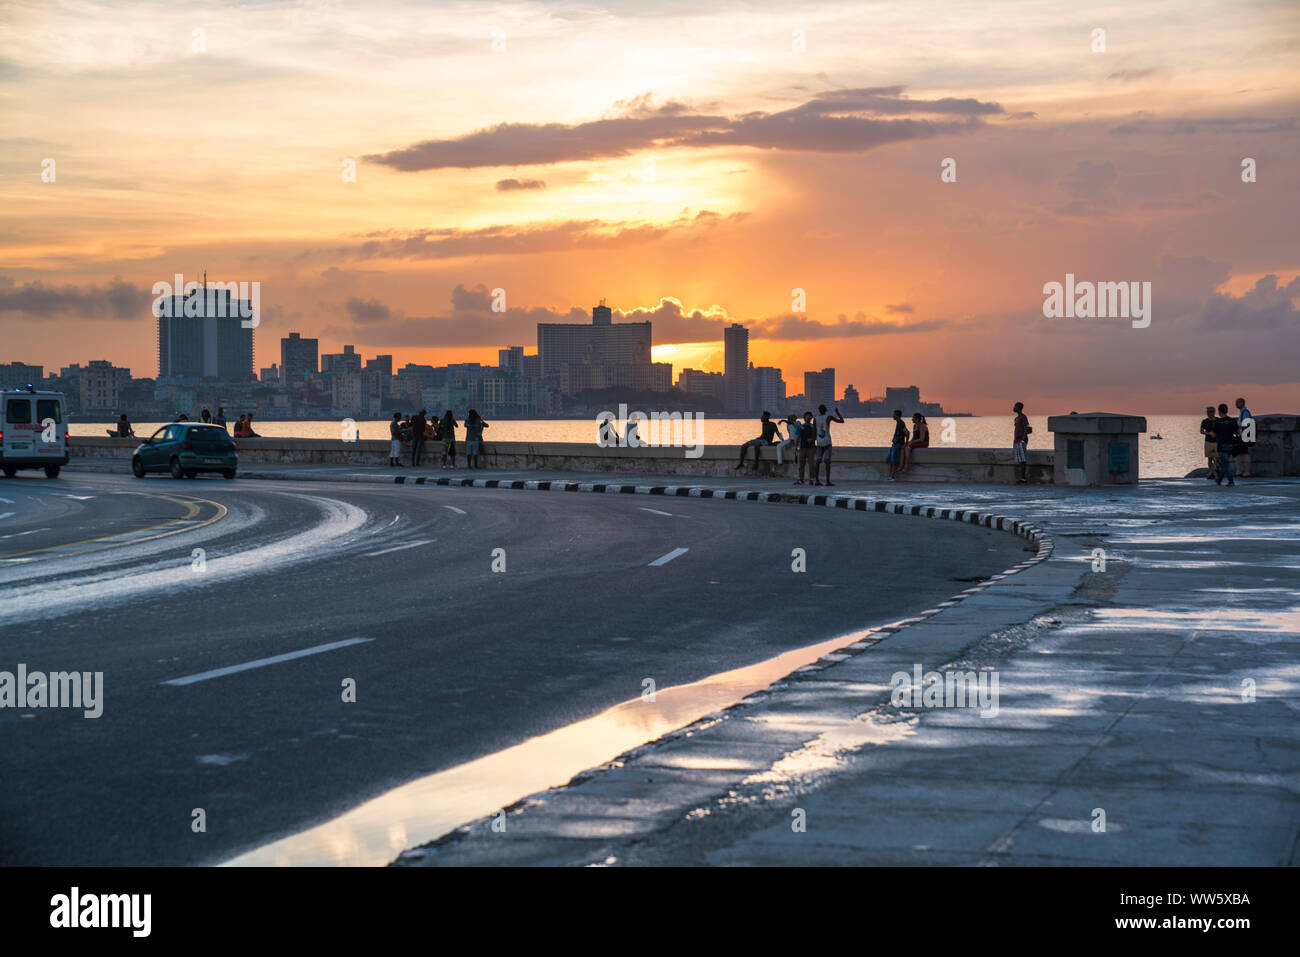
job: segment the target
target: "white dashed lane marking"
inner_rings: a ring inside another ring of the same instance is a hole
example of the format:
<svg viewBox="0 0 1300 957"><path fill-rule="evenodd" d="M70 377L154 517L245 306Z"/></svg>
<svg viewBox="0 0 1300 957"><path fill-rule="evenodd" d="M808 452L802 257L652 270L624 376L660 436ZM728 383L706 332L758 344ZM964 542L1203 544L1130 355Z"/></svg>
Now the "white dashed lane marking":
<svg viewBox="0 0 1300 957"><path fill-rule="evenodd" d="M443 508L448 509L452 511L457 514L463 515L467 514L465 511L457 507L449 505L444 505Z"/></svg>
<svg viewBox="0 0 1300 957"><path fill-rule="evenodd" d="M655 560L649 563L649 567L662 566L686 553L689 549L685 547L679 547Z"/></svg>
<svg viewBox="0 0 1300 957"><path fill-rule="evenodd" d="M641 510L664 516L670 516L673 514L668 512L652 508L646 507L637 507Z"/></svg>
<svg viewBox="0 0 1300 957"><path fill-rule="evenodd" d="M241 664L165 681L160 684L166 685L181 686L287 661L340 648L373 641L373 638L354 638L321 645L297 651L260 659Z"/></svg>

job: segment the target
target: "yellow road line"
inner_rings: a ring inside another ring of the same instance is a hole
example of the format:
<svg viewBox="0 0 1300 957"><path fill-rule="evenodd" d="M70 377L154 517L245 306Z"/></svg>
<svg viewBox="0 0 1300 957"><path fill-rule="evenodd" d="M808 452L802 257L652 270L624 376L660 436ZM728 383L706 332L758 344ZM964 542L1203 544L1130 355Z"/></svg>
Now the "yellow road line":
<svg viewBox="0 0 1300 957"><path fill-rule="evenodd" d="M4 560L91 544L126 535L133 535L158 529L163 529L191 519L201 511L196 502L213 506L217 511L212 517L197 524L183 528L177 528L142 538L134 537L127 541L111 543L100 547L81 550L74 554L80 555L136 544L208 526L225 517L228 511L225 506L211 500L189 497L183 499L172 496L138 492L127 492L130 494L153 498L185 506L186 514L178 518L130 532L120 532L113 535L103 536L0 556L0 560ZM51 555L46 558L59 557Z"/></svg>

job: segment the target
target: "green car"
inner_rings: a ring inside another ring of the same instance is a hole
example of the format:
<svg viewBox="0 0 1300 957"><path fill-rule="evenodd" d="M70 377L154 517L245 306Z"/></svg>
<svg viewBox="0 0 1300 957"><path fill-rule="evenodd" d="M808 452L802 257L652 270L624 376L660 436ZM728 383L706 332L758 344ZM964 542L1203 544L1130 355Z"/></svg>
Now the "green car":
<svg viewBox="0 0 1300 957"><path fill-rule="evenodd" d="M174 479L193 478L198 472L220 472L227 480L236 477L237 461L236 445L225 429L217 426L174 423L161 428L136 448L132 460L132 471L136 477L143 478L150 471L167 471Z"/></svg>

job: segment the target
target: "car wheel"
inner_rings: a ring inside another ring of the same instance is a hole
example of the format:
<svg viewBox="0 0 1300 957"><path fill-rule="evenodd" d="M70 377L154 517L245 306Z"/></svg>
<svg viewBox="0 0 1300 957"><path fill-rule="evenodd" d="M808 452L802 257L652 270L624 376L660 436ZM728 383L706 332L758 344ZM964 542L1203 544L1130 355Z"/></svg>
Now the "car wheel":
<svg viewBox="0 0 1300 957"><path fill-rule="evenodd" d="M17 468L7 466L3 468L3 473L6 478L12 478L16 475Z"/></svg>
<svg viewBox="0 0 1300 957"><path fill-rule="evenodd" d="M184 478L185 472L181 466L178 458L173 457L170 462L169 469L171 477L176 480Z"/></svg>
<svg viewBox="0 0 1300 957"><path fill-rule="evenodd" d="M132 459L132 471L136 478L144 478L146 474L146 471L140 458L137 456Z"/></svg>
<svg viewBox="0 0 1300 957"><path fill-rule="evenodd" d="M222 477L229 480L236 478L236 470L232 469L227 469L222 471Z"/></svg>
<svg viewBox="0 0 1300 957"><path fill-rule="evenodd" d="M57 478L60 472L60 466L56 465L44 466L44 470L46 477L52 479Z"/></svg>

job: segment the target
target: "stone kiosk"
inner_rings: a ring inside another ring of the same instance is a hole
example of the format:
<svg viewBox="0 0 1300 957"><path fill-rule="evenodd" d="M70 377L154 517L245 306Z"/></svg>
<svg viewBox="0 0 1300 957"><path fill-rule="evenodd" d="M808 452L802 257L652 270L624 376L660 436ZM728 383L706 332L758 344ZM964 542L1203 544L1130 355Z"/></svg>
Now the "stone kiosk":
<svg viewBox="0 0 1300 957"><path fill-rule="evenodd" d="M1138 434L1146 432L1146 419L1140 416L1094 412L1090 413L1052 416L1048 417L1048 429L1055 434L1054 484L1084 486L1121 485L1136 484L1139 480L1139 461Z"/></svg>
<svg viewBox="0 0 1300 957"><path fill-rule="evenodd" d="M1256 444L1251 451L1251 473L1263 477L1279 477L1300 475L1300 415L1292 414L1255 415L1256 429Z"/></svg>

